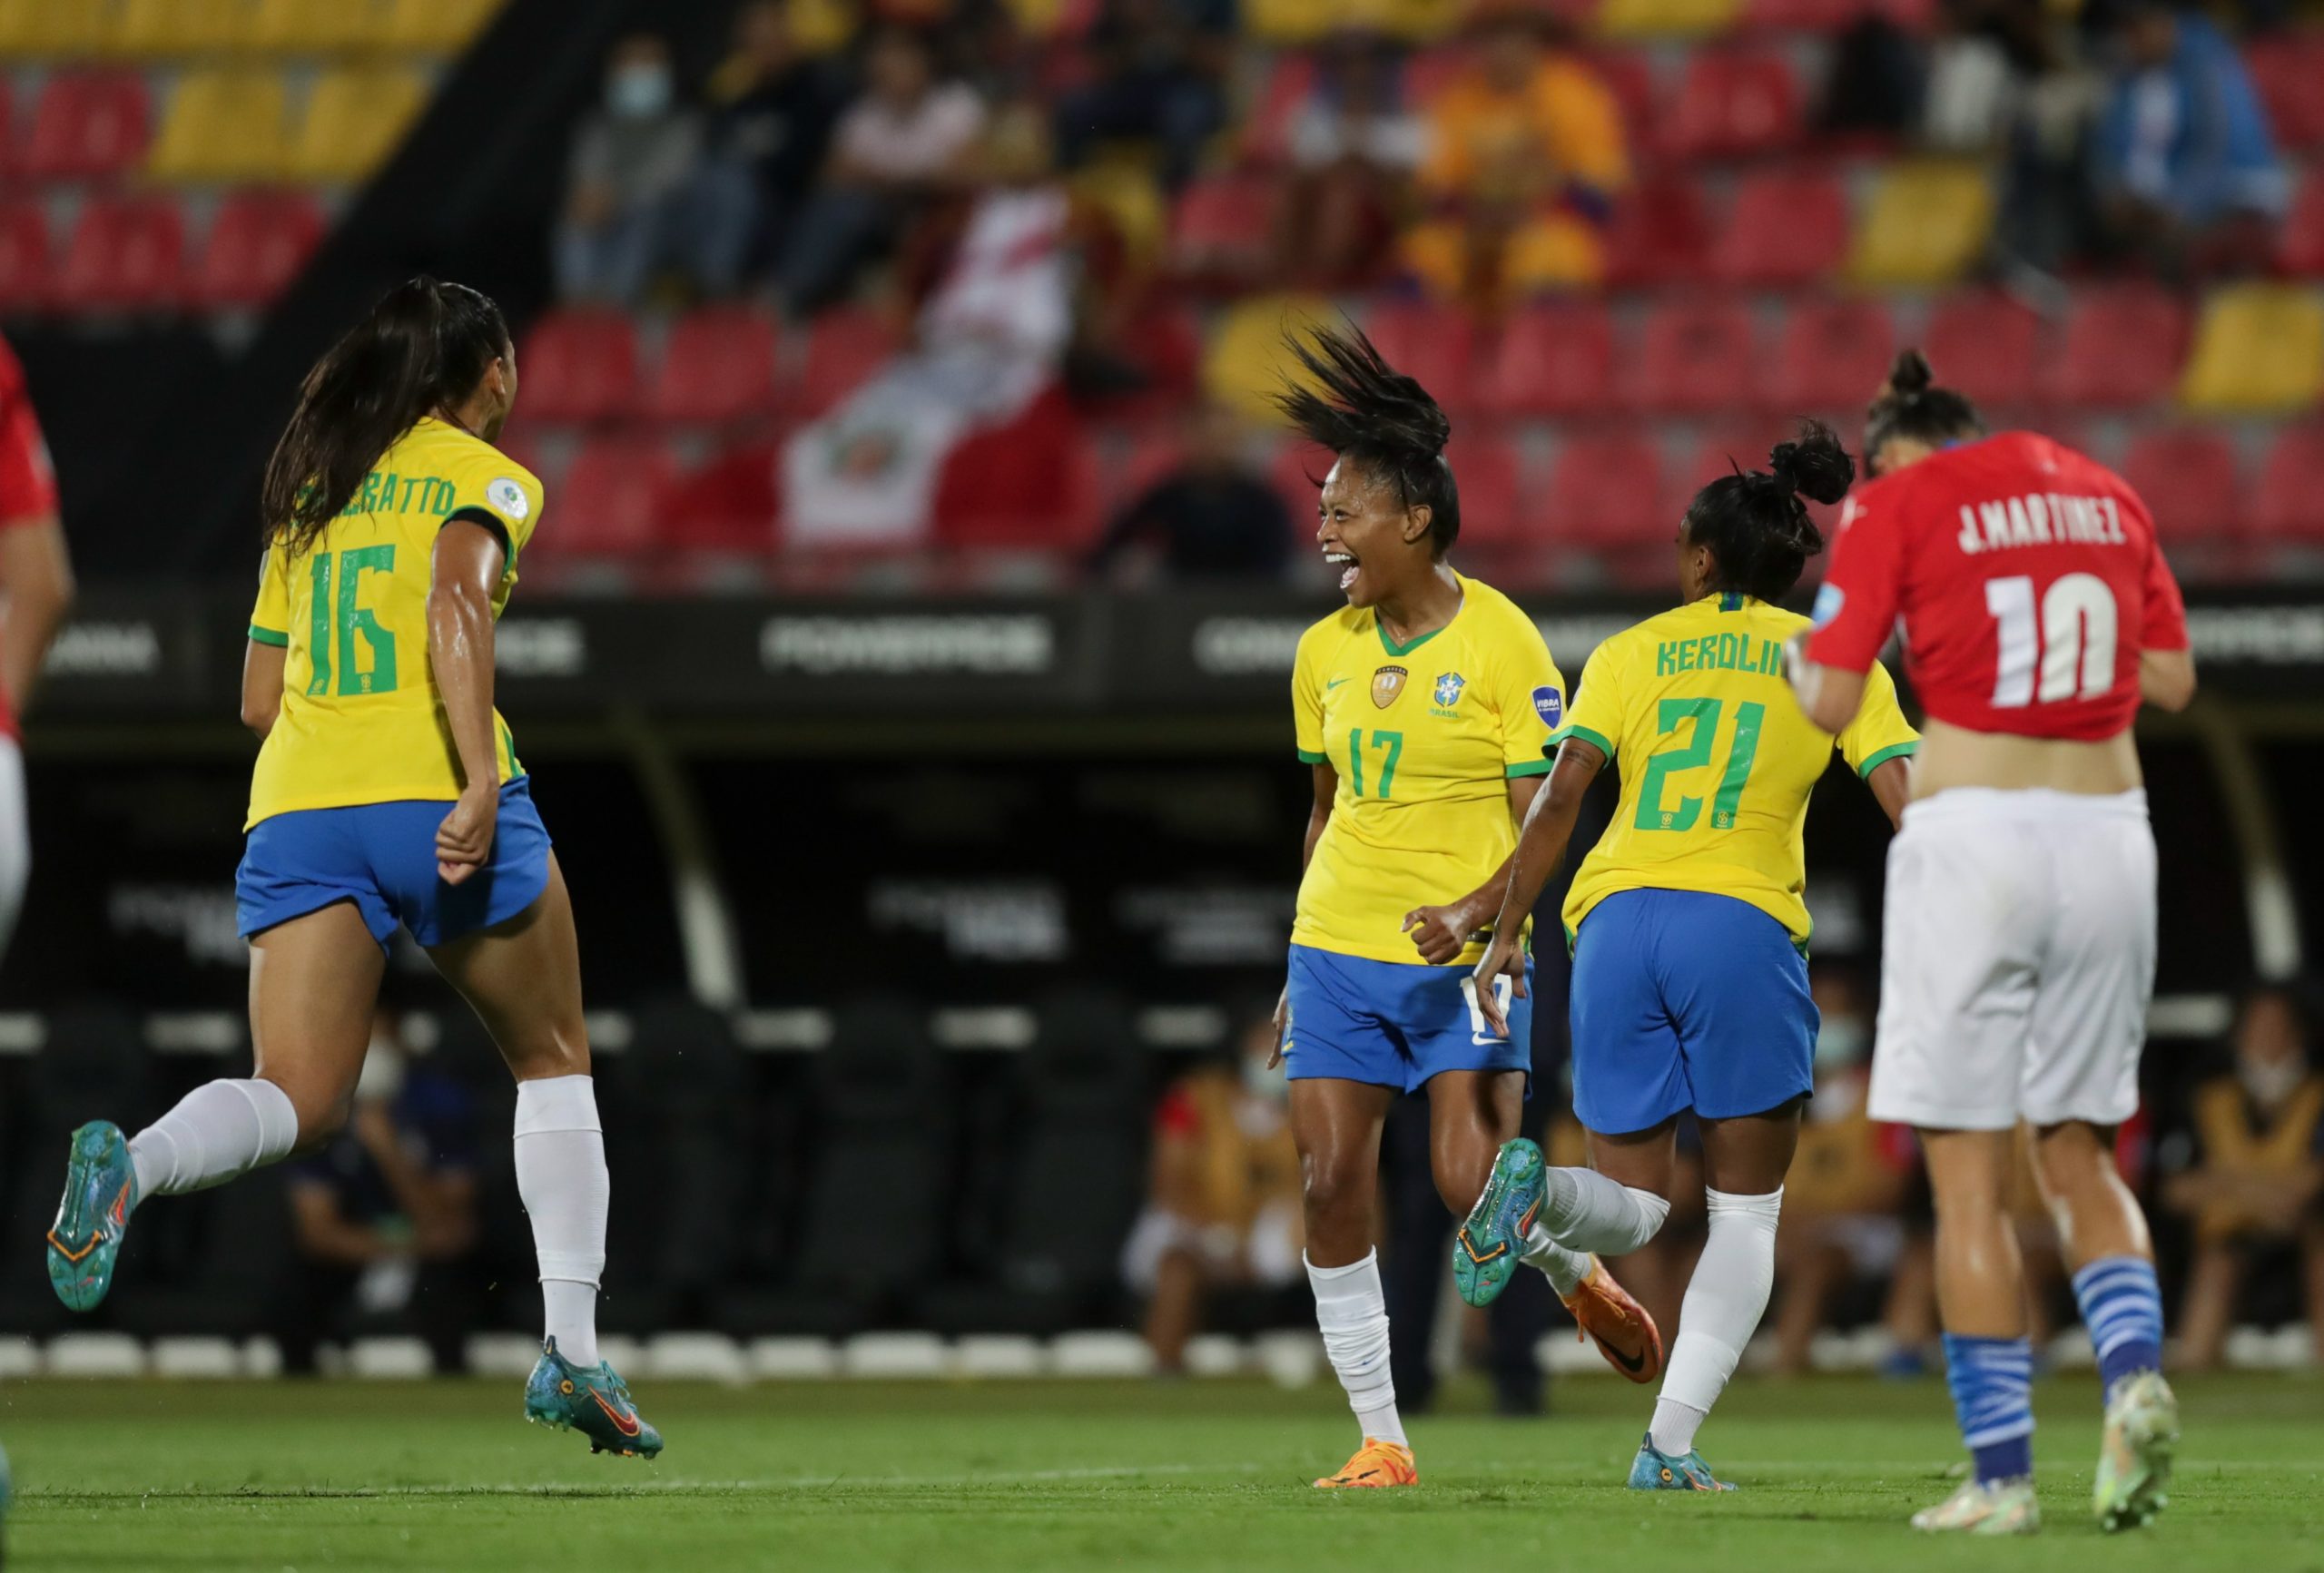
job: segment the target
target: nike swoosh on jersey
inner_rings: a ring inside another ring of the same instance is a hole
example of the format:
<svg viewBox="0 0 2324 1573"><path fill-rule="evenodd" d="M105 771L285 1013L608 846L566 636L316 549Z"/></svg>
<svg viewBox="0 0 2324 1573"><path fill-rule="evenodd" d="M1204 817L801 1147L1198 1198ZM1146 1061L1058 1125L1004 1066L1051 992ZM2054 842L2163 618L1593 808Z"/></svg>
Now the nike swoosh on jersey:
<svg viewBox="0 0 2324 1573"><path fill-rule="evenodd" d="M1325 685L1326 692L1345 683L1350 680L1345 677L1338 677L1328 680Z"/></svg>

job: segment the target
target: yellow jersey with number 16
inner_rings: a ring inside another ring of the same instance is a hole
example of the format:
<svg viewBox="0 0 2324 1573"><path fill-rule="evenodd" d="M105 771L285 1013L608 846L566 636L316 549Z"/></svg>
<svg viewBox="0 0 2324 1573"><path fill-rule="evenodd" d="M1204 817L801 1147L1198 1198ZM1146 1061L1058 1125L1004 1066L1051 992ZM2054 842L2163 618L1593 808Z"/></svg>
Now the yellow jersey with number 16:
<svg viewBox="0 0 2324 1573"><path fill-rule="evenodd" d="M464 429L432 418L423 418L379 457L348 506L295 558L279 540L266 553L248 635L253 642L287 647L282 700L254 770L246 828L281 812L401 801L452 801L462 790L458 762L428 664L427 609L436 536L451 518L466 515L505 535L508 559L492 606L496 617L505 609L521 552L539 521L544 494L536 477ZM501 781L521 775L507 725L494 716Z"/></svg>
<svg viewBox="0 0 2324 1573"><path fill-rule="evenodd" d="M1515 847L1508 780L1548 771L1543 747L1563 710L1563 681L1533 620L1496 589L1461 576L1462 605L1445 627L1401 645L1389 638L1371 609L1344 608L1312 626L1300 640L1292 679L1297 749L1303 762L1332 764L1338 782L1330 816L1299 888L1293 943L1374 960L1421 964L1418 953L1401 924L1411 909L1453 900L1481 885ZM1472 944L1460 963L1473 964L1483 947Z"/></svg>
<svg viewBox="0 0 2324 1573"><path fill-rule="evenodd" d="M1791 693L1781 665L1785 642L1810 625L1807 618L1747 595L1725 592L1657 615L1605 641L1589 658L1569 717L1551 746L1575 736L1594 744L1620 769L1620 794L1611 824L1576 873L1562 915L1570 937L1599 901L1623 890L1660 889L1728 895L1768 912L1804 947L1811 926L1804 900L1804 821L1810 792L1825 772L1836 747L1860 776L1917 748L1918 735L1902 714L1891 675L1875 661L1857 717L1837 739L1810 724Z"/></svg>

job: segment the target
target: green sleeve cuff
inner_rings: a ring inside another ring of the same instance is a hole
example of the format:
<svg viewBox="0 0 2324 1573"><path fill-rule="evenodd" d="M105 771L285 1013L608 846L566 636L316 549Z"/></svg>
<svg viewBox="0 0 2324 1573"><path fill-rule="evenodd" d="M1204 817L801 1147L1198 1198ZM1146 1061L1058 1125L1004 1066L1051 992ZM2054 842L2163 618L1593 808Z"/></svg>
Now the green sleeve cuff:
<svg viewBox="0 0 2324 1573"><path fill-rule="evenodd" d="M1611 762L1617 753L1614 744L1603 735L1590 728L1573 723L1570 723L1552 734L1543 747L1544 755L1553 755L1560 745L1570 738L1578 738L1593 745Z"/></svg>
<svg viewBox="0 0 2324 1573"><path fill-rule="evenodd" d="M1858 767L1857 772L1860 778L1866 778L1882 764L1893 759L1912 756L1917 752L1919 740L1914 739L1891 745L1870 755Z"/></svg>
<svg viewBox="0 0 2324 1573"><path fill-rule="evenodd" d="M1505 776L1509 778L1529 777L1548 772L1553 767L1553 761L1545 757L1538 760L1508 764L1505 769Z"/></svg>
<svg viewBox="0 0 2324 1573"><path fill-rule="evenodd" d="M251 642L278 647L287 646L290 638L287 633L271 630L252 623L248 628L248 637Z"/></svg>
<svg viewBox="0 0 2324 1573"><path fill-rule="evenodd" d="M1297 751L1297 757L1302 762L1311 765L1329 763L1328 756L1322 752L1303 750Z"/></svg>

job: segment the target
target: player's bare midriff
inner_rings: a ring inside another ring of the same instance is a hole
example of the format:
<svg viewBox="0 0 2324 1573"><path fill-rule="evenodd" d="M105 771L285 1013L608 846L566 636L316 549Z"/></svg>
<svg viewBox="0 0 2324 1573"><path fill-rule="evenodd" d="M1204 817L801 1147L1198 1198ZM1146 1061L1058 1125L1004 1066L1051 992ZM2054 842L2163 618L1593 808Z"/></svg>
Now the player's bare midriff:
<svg viewBox="0 0 2324 1573"><path fill-rule="evenodd" d="M1930 718L1924 723L1922 744L1915 762L1911 796L1915 801L1951 789L1972 787L2007 790L2044 790L2090 795L2112 795L2142 788L2143 776L2130 728L2101 742L2069 741L1970 730Z"/></svg>

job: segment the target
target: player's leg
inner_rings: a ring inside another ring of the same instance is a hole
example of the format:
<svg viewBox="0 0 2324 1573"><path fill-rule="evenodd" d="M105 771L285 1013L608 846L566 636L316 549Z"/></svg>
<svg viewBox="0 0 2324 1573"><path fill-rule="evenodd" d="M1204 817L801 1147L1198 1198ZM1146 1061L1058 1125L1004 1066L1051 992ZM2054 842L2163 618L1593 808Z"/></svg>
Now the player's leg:
<svg viewBox="0 0 2324 1573"><path fill-rule="evenodd" d="M21 749L14 739L0 733L0 960L6 957L22 906L31 868L31 845Z"/></svg>
<svg viewBox="0 0 2324 1573"><path fill-rule="evenodd" d="M154 1123L128 1140L110 1121L91 1122L74 1133L65 1191L47 1246L50 1277L61 1299L74 1310L90 1310L105 1297L130 1213L147 1197L207 1189L324 1140L343 1123L369 1041L385 958L374 931L354 900L340 900L269 928L251 937L250 1016L255 1060L251 1077L215 1079L195 1088Z"/></svg>

